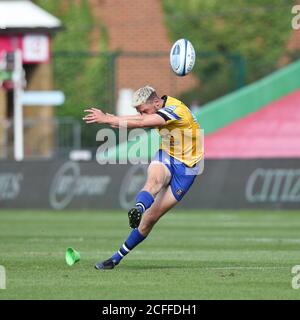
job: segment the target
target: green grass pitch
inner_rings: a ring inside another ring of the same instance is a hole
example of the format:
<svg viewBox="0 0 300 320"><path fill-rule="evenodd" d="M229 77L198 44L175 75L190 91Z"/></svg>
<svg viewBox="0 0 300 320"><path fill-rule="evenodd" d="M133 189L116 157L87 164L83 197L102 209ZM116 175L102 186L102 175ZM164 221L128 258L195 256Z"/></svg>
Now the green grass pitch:
<svg viewBox="0 0 300 320"><path fill-rule="evenodd" d="M119 211L66 211L60 212L42 211L12 211L0 210L0 264L6 268L7 288L0 291L0 299L187 299L300 299L300 291L292 288L292 267L300 263L300 212L292 211L173 211L166 214L153 230L148 239L129 254L115 270L98 271L93 268L95 262L107 258L120 247L130 231L127 220L127 213ZM81 254L81 261L71 267L66 264L64 258L65 249L69 246L76 248Z"/></svg>

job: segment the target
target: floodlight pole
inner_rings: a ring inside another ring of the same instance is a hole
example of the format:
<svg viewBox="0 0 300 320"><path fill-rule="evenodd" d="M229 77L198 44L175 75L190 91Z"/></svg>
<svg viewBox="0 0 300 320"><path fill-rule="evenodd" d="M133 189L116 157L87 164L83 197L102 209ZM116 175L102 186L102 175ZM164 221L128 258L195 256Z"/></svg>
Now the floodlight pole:
<svg viewBox="0 0 300 320"><path fill-rule="evenodd" d="M17 49L14 53L14 69L13 73L14 93L14 157L16 161L22 161L24 158L24 149L23 126L23 107L22 103L23 87L23 74L22 55L21 50Z"/></svg>

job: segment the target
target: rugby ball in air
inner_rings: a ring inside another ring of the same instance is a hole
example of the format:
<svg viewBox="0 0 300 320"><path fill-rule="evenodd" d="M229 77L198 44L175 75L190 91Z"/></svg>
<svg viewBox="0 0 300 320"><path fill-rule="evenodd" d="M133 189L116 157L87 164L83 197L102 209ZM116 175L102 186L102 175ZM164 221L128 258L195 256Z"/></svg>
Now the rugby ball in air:
<svg viewBox="0 0 300 320"><path fill-rule="evenodd" d="M180 76L184 76L191 72L194 66L196 57L195 51L193 46L190 41L189 41L185 39L178 39L173 45L170 52L170 64L172 69L175 73L176 75Z"/></svg>

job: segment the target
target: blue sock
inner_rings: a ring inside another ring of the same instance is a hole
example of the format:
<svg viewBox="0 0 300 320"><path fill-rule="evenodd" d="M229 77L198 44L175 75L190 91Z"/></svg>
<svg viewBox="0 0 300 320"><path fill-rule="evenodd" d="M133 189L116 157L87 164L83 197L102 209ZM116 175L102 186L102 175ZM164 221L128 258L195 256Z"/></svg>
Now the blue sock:
<svg viewBox="0 0 300 320"><path fill-rule="evenodd" d="M121 261L123 257L127 255L130 251L145 239L147 237L145 237L141 234L137 228L130 233L130 234L127 239L118 251L111 257L117 265L120 261Z"/></svg>
<svg viewBox="0 0 300 320"><path fill-rule="evenodd" d="M143 214L150 206L151 206L154 201L154 199L152 195L149 192L145 191L141 191L137 194L136 201L136 206L138 206L141 210Z"/></svg>

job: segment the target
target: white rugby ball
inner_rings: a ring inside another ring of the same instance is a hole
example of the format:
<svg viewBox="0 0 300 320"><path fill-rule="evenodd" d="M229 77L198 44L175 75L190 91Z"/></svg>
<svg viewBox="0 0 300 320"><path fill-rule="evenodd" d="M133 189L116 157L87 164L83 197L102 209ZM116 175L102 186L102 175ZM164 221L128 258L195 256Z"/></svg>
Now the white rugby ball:
<svg viewBox="0 0 300 320"><path fill-rule="evenodd" d="M191 72L194 66L196 57L195 51L193 46L190 41L189 41L185 39L178 39L173 45L170 52L170 64L173 71L179 76L184 76Z"/></svg>

